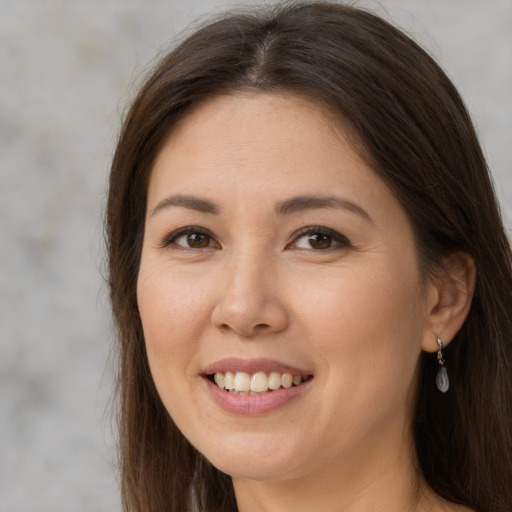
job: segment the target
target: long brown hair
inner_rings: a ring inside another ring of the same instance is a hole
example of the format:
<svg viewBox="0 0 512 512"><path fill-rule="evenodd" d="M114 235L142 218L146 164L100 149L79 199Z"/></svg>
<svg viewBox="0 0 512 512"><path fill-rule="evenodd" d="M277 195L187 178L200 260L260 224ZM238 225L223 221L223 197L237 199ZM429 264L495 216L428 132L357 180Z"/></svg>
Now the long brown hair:
<svg viewBox="0 0 512 512"><path fill-rule="evenodd" d="M331 3L315 2L288 4L259 11L223 16L198 30L163 58L146 80L126 116L112 164L106 220L111 301L118 334L119 368L119 434L122 498L126 511L231 511L237 509L230 477L218 471L184 439L161 403L150 375L136 297L136 285L143 235L148 181L156 154L177 121L185 115L192 105L213 95L250 89L298 94L329 105L342 124L354 134L355 145L402 203L414 227L422 267L426 273L435 271L446 254L459 249L473 256L477 266L477 281L472 307L465 324L445 352L450 364L451 390L442 396L435 388L435 359L427 354L422 355L414 430L419 469L428 483L439 496L482 512L511 512L512 503L512 276L510 246L503 227L487 167L472 124L460 96L441 69L417 44L385 21L363 10Z"/></svg>

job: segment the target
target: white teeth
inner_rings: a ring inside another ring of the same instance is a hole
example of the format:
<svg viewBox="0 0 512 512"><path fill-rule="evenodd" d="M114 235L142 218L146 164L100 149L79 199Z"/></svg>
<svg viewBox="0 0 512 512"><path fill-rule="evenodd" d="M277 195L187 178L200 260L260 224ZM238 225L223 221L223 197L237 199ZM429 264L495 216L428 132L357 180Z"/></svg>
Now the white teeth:
<svg viewBox="0 0 512 512"><path fill-rule="evenodd" d="M227 390L234 390L234 374L231 372L226 372L224 376L224 386L222 386ZM221 386L217 383L219 387L223 387Z"/></svg>
<svg viewBox="0 0 512 512"><path fill-rule="evenodd" d="M293 378L291 374L285 373L282 376L281 383L284 388L289 388L291 387L293 382Z"/></svg>
<svg viewBox="0 0 512 512"><path fill-rule="evenodd" d="M228 372L223 373L219 372L214 374L214 381L217 386L233 393L255 395L264 393L270 390L276 390L282 387L286 389L300 384L305 379L300 375L295 375L273 371L268 375L262 371L251 374L244 372Z"/></svg>
<svg viewBox="0 0 512 512"><path fill-rule="evenodd" d="M253 374L251 378L250 386L250 390L256 392L263 392L267 391L268 387L268 378L264 372L258 372Z"/></svg>
<svg viewBox="0 0 512 512"><path fill-rule="evenodd" d="M250 375L244 372L236 372L234 379L234 387L235 391L241 391L248 392L250 388L251 382L251 380Z"/></svg>
<svg viewBox="0 0 512 512"><path fill-rule="evenodd" d="M269 387L270 389L275 390L280 388L281 386L281 380L282 374L274 371L270 373L268 381Z"/></svg>
<svg viewBox="0 0 512 512"><path fill-rule="evenodd" d="M217 385L222 388L224 387L225 383L225 376L221 373L216 373L214 376L214 380Z"/></svg>

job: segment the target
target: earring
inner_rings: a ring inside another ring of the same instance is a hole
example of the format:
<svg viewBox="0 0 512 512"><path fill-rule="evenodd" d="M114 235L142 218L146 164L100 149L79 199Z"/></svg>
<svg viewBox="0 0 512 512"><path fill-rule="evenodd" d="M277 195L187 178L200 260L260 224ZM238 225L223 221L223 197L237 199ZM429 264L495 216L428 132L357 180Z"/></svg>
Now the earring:
<svg viewBox="0 0 512 512"><path fill-rule="evenodd" d="M442 351L443 347L443 343L441 339L437 337L437 341L439 348L437 354L437 358L439 366L436 377L436 385L439 391L443 393L447 392L449 388L449 379L447 370L445 366L445 360L444 362Z"/></svg>

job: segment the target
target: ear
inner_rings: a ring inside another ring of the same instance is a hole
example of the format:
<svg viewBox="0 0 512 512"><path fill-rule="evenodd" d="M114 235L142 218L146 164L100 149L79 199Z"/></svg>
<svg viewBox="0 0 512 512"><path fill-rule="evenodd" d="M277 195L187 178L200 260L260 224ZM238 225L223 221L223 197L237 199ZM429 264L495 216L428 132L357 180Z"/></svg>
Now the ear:
<svg viewBox="0 0 512 512"><path fill-rule="evenodd" d="M434 352L438 350L436 338L441 338L445 346L450 343L462 326L469 312L474 292L476 279L476 270L473 258L464 252L457 252L444 259L442 268L434 280L428 285L427 300L427 321L422 344L423 351Z"/></svg>

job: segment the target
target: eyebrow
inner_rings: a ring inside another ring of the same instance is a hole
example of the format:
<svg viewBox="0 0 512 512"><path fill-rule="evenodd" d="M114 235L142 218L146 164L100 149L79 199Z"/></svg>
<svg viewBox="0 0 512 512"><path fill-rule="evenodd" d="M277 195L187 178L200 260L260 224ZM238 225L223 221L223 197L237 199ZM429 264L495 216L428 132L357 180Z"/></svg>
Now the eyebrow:
<svg viewBox="0 0 512 512"><path fill-rule="evenodd" d="M178 194L178 195L169 196L158 203L153 210L151 214L151 217L155 215L162 210L168 208L177 206L192 210L198 211L204 213L217 215L221 212L221 208L218 204L206 199L195 196Z"/></svg>
<svg viewBox="0 0 512 512"><path fill-rule="evenodd" d="M361 207L357 204L347 199L335 196L305 195L301 195L277 203L275 207L276 214L282 216L310 210L321 209L343 209L357 214L372 223L373 221L369 214ZM203 213L217 215L221 213L221 209L220 205L210 200L196 196L189 195L177 194L168 197L160 201L155 207L151 213L151 217L155 215L162 210L172 207L181 207Z"/></svg>
<svg viewBox="0 0 512 512"><path fill-rule="evenodd" d="M373 224L373 221L369 214L359 205L345 198L341 198L336 196L302 195L280 202L276 205L275 210L278 215L287 215L304 211L318 209L343 209L357 214Z"/></svg>

